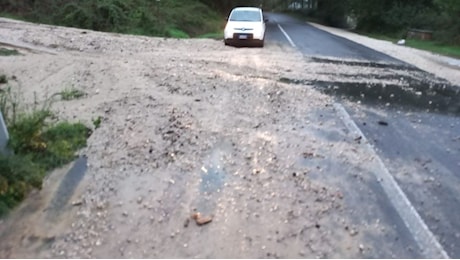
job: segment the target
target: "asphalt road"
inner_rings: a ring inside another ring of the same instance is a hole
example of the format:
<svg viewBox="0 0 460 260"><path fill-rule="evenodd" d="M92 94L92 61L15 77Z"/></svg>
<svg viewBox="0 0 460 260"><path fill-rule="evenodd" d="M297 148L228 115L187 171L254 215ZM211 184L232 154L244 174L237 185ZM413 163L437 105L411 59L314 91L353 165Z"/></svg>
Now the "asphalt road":
<svg viewBox="0 0 460 260"><path fill-rule="evenodd" d="M386 106L386 101L371 98L374 90L381 96L382 89L376 90L370 89L359 91L350 91L354 86L348 86L347 90L333 94L347 99L338 99L362 132L372 145L386 167L430 231L448 255L455 258L460 258L460 226L457 221L460 211L460 128L459 92L438 98L442 108L436 111L422 105L413 103L402 94L391 106ZM329 57L358 60L369 62L387 62L406 67L405 63L356 43L320 30L308 24L285 15L269 13L268 18L266 42L292 46L299 50L303 55L311 57ZM390 250L400 257L420 257L417 252L421 250L416 237L408 230L401 217L380 186L371 179L348 188L353 189L349 195L354 197L349 206L355 209L349 213L360 223L370 219L380 219L393 229L393 237L380 237L368 238L384 250ZM337 174L329 174L333 176L317 176L345 186L351 181ZM403 248L414 248L411 255L398 254ZM328 172L340 172L331 165ZM363 91L367 91L363 98L358 95ZM455 89L455 85L448 88Z"/></svg>

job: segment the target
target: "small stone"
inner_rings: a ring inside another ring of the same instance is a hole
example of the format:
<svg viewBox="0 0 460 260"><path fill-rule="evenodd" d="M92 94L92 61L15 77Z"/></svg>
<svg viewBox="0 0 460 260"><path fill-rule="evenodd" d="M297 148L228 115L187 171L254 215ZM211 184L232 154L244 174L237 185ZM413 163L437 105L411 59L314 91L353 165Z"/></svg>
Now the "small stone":
<svg viewBox="0 0 460 260"><path fill-rule="evenodd" d="M351 229L349 232L350 236L356 236L358 233L358 231L354 229Z"/></svg>
<svg viewBox="0 0 460 260"><path fill-rule="evenodd" d="M184 226L183 224L184 228L187 228L189 226L190 220L188 217L184 222Z"/></svg>
<svg viewBox="0 0 460 260"><path fill-rule="evenodd" d="M191 217L195 220L196 224L200 226L203 225L207 224L213 221L211 216L205 217L202 216L201 213L197 212L195 213L193 213Z"/></svg>
<svg viewBox="0 0 460 260"><path fill-rule="evenodd" d="M126 217L128 216L128 212L125 211L121 214Z"/></svg>
<svg viewBox="0 0 460 260"><path fill-rule="evenodd" d="M364 245L363 244L359 244L359 249L362 253L364 250Z"/></svg>
<svg viewBox="0 0 460 260"><path fill-rule="evenodd" d="M425 182L434 182L435 180L435 178L433 177L429 177L425 179Z"/></svg>
<svg viewBox="0 0 460 260"><path fill-rule="evenodd" d="M72 206L79 206L83 204L83 201L80 200L72 202Z"/></svg>

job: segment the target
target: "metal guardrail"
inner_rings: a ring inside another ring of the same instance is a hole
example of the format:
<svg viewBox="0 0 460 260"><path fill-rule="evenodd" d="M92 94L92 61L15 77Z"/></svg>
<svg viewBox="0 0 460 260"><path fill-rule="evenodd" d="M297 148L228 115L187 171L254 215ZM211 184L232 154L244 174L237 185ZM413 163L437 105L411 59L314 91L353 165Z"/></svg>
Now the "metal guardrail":
<svg viewBox="0 0 460 260"><path fill-rule="evenodd" d="M6 148L9 138L9 136L7 128L2 114L0 110L0 153L2 154L6 154L8 153L7 146Z"/></svg>

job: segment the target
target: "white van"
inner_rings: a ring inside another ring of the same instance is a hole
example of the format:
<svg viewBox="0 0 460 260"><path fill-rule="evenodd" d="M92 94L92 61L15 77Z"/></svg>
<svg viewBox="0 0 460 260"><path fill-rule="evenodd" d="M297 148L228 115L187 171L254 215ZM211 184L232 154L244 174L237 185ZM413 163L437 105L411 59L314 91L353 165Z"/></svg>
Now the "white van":
<svg viewBox="0 0 460 260"><path fill-rule="evenodd" d="M264 18L262 10L260 8L252 7L237 7L232 10L227 20L224 32L224 41L225 45L251 45L255 44L256 46L263 47L264 45L266 26L265 24L267 20Z"/></svg>

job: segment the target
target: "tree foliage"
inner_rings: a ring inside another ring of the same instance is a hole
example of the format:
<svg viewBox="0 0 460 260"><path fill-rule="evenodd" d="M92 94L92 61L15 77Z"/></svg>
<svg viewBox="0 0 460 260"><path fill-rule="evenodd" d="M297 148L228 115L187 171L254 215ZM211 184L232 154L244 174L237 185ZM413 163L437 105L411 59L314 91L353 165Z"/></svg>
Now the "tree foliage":
<svg viewBox="0 0 460 260"><path fill-rule="evenodd" d="M460 45L460 0L339 0L309 0L314 8L307 10L307 14L311 15L329 25L341 27L346 27L349 17L356 21L356 29L360 31L376 33L381 33L396 37L403 37L410 28L432 30L436 41ZM287 7L295 2L303 4L303 0L271 0L279 6Z"/></svg>
<svg viewBox="0 0 460 260"><path fill-rule="evenodd" d="M221 30L223 26L222 16L226 16L233 7L244 5L248 6L263 6L268 9L281 8L287 8L294 3L298 3L302 6L310 7L309 13L327 24L342 27L346 26L348 18L356 20L357 30L397 35L401 35L410 28L427 29L433 30L437 40L452 43L460 44L460 0L308 0L161 0L11 0L0 0L0 10L38 22L55 24L85 28L97 30L163 36L195 36Z"/></svg>

